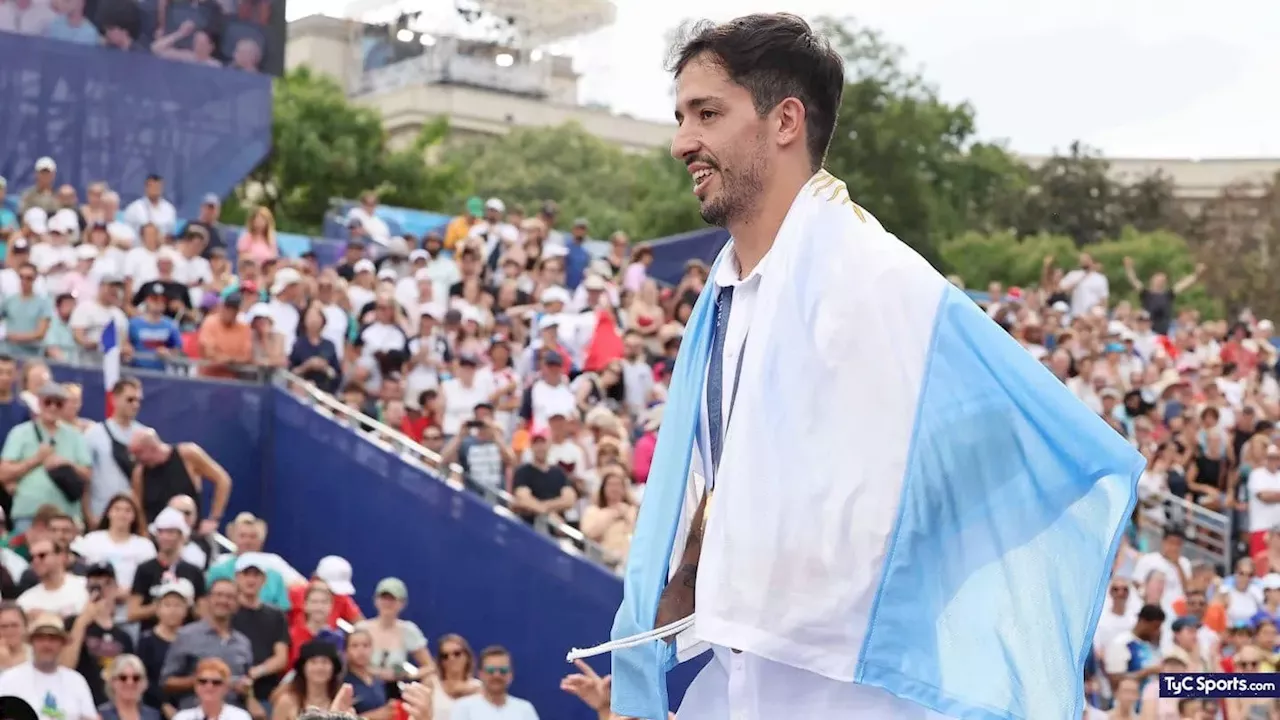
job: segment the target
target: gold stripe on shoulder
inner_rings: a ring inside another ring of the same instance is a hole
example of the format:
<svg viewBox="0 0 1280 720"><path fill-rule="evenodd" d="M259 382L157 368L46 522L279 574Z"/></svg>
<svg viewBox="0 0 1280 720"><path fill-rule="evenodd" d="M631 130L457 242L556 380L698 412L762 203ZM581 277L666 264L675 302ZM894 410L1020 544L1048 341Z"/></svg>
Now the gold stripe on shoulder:
<svg viewBox="0 0 1280 720"><path fill-rule="evenodd" d="M863 223L867 222L866 211L853 201L850 196L846 184L823 169L810 181L814 197L830 202L837 203L851 207L858 218Z"/></svg>

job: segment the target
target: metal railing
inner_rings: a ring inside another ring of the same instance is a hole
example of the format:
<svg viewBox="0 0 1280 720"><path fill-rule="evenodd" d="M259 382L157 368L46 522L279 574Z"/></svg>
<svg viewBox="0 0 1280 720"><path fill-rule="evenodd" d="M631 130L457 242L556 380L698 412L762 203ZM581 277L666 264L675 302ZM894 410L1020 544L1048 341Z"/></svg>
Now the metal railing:
<svg viewBox="0 0 1280 720"><path fill-rule="evenodd" d="M1148 549L1158 548L1162 535L1168 527L1182 528L1187 537L1182 554L1193 562L1207 562L1230 573L1234 541L1234 525L1231 514L1219 513L1165 491L1148 491L1140 489L1137 523L1138 537L1144 540Z"/></svg>
<svg viewBox="0 0 1280 720"><path fill-rule="evenodd" d="M423 468L440 479L456 491L477 493L493 507L494 512L514 522L523 522L513 508L515 497L504 489L466 482L464 469L457 463L446 464L441 456L395 429L348 406L288 371L278 371L275 375L276 383L331 419L342 422L366 440L381 448ZM615 572L606 560L608 555L602 547L591 541L577 529L557 519L542 515L534 519L533 528L549 537L568 553L585 557Z"/></svg>
<svg viewBox="0 0 1280 720"><path fill-rule="evenodd" d="M210 380L233 380L260 384L268 381L275 369L259 365L235 363L214 363L206 359L185 357L178 350L166 355L140 351L134 353L130 362L122 363L124 372L132 373L184 377L193 377ZM101 368L105 356L100 351L94 350L36 346L0 341L0 352L22 361L37 360L53 365L62 365L83 368ZM200 370L207 367L227 372L225 374L207 375ZM132 363L137 360L150 361L148 366L139 366Z"/></svg>

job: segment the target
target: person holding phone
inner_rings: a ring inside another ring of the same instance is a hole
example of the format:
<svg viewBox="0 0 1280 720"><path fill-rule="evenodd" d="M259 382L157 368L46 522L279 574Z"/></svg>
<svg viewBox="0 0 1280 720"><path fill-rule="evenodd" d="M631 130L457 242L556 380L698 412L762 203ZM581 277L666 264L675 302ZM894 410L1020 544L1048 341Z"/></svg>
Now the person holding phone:
<svg viewBox="0 0 1280 720"><path fill-rule="evenodd" d="M90 566L86 571L86 582L89 599L81 613L73 619L68 619L68 639L58 658L63 666L77 670L88 682L95 704L101 705L109 700L102 670L109 667L118 656L134 653L134 644L131 636L114 621L119 591L114 566L104 562Z"/></svg>

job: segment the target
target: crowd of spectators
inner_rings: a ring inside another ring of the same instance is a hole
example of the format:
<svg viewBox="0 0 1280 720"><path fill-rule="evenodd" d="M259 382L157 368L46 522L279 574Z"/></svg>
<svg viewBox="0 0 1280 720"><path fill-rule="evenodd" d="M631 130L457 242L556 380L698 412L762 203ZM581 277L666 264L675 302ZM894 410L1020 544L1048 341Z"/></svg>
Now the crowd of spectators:
<svg viewBox="0 0 1280 720"><path fill-rule="evenodd" d="M227 67L249 72L262 71L265 50L273 32L273 3L268 0L9 0L0 4L0 32L48 38L131 53L147 53L170 60L213 67Z"/></svg>
<svg viewBox="0 0 1280 720"><path fill-rule="evenodd" d="M249 627L248 657L223 658L237 684L257 662L253 691L228 695L251 711L297 712L310 685L283 697L261 680L310 663L347 668L358 677L384 681L410 664L424 678L435 672L448 699L486 692L511 678L509 655L475 656L461 637L442 637L432 659L420 630L397 617L408 597L404 584L390 577L377 585L378 622L365 633L346 582L323 564L310 582L261 549L261 521L239 519L229 527L238 550L220 562L209 538L220 523L231 480L198 446L169 446L136 419L142 388L128 379L115 387L112 418L94 424L78 418L78 387L53 385L44 364L100 353L109 323L127 362L142 370L168 371L191 364L205 377L244 377L246 372L285 370L349 408L359 430L418 442L445 463L457 463L476 492L509 498L512 510L529 521L577 528L617 568L626 556L683 327L710 270L692 260L678 286L663 288L646 275L653 254L616 232L603 253L588 250L588 221L563 222L553 201L529 211L496 198L472 198L443 229L418 237L392 236L371 193L346 216L345 253L335 266L322 267L315 256L282 257L270 211L258 208L235 240L218 221L218 198L207 198L198 218L181 219L163 196L163 178L150 178L145 196L122 210L111 189L92 185L83 206L46 157L37 166L37 180L0 219L5 238L0 305L9 357L0 359L0 417L8 431L0 470L17 539L61 528L62 561L92 582L109 550L120 598L109 612L94 600L50 609L65 616L66 648L110 615L124 628L135 622L163 572L141 569L164 549L191 562L189 599L173 593L171 622L191 603L202 622L253 610L251 588L286 618L264 644L265 621ZM1272 708L1246 700L1184 708L1154 697L1153 672L1176 667L1273 671L1280 662L1280 434L1280 388L1272 323L1244 311L1228 322L1177 309L1176 296L1196 283L1202 268L1174 282L1161 273L1141 279L1126 267L1136 302L1117 300L1095 261L1082 254L1069 269L1046 257L1041 282L1030 288L989 287L978 299L991 317L1147 458L1138 507L1121 547L1088 669L1089 711L1116 718L1264 717ZM171 650L163 655L134 646L159 692L174 693L163 671L192 673ZM26 567L7 565L10 594L20 599L35 587ZM311 644L319 639L343 654L338 662ZM214 490L210 509L198 506L206 481ZM221 605L212 595L227 580Z"/></svg>

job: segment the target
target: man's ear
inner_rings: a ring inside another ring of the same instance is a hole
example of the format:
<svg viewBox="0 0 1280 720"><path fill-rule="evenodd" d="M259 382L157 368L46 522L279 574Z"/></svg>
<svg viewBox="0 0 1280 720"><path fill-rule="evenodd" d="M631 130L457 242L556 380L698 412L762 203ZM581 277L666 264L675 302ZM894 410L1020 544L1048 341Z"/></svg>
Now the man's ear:
<svg viewBox="0 0 1280 720"><path fill-rule="evenodd" d="M786 147L799 143L803 145L805 138L805 126L807 115L805 107L797 98L789 97L781 101L771 113L774 117L776 142L781 146Z"/></svg>

